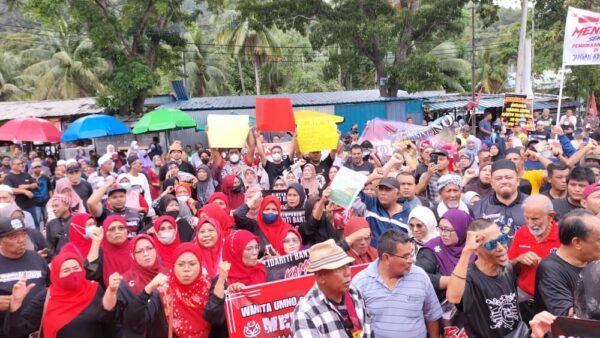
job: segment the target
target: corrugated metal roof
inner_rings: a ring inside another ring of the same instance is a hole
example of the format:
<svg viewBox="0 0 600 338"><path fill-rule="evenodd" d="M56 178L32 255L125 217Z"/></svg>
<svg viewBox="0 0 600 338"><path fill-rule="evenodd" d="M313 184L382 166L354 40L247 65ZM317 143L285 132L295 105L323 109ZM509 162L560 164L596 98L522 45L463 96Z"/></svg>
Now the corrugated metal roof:
<svg viewBox="0 0 600 338"><path fill-rule="evenodd" d="M105 109L96 105L96 99L92 97L90 98L81 98L69 100L55 100L33 101L20 101L0 102L0 120L6 120L24 117L53 117L77 115L85 115L99 113L103 113Z"/></svg>
<svg viewBox="0 0 600 338"><path fill-rule="evenodd" d="M424 106L428 106L430 110L441 110L464 109L471 100L471 96L447 96L437 98L425 99ZM544 108L556 109L558 97L551 95L539 95L534 98L534 110L540 110ZM484 96L480 99L479 107L484 109L502 107L504 103L504 94L496 94ZM564 108L570 108L577 107L578 103L570 98L563 98L561 105Z"/></svg>
<svg viewBox="0 0 600 338"><path fill-rule="evenodd" d="M422 92L413 94L409 94L404 91L399 91L397 97L381 97L378 90L359 90L355 91L324 92L308 93L267 95L255 96L231 96L191 98L190 100L177 102L164 105L162 106L184 110L212 110L235 109L253 109L255 106L255 101L256 97L273 98L289 97L295 107L354 103L398 101L420 98L439 96L444 94L444 92Z"/></svg>

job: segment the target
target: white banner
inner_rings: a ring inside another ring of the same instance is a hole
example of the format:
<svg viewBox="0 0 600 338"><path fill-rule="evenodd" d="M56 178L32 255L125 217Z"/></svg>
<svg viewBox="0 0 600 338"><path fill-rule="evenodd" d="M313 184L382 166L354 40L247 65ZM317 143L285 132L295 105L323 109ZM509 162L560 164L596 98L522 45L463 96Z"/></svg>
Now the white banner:
<svg viewBox="0 0 600 338"><path fill-rule="evenodd" d="M563 51L563 65L587 65L600 64L600 13L593 12L576 8L569 7L566 21Z"/></svg>

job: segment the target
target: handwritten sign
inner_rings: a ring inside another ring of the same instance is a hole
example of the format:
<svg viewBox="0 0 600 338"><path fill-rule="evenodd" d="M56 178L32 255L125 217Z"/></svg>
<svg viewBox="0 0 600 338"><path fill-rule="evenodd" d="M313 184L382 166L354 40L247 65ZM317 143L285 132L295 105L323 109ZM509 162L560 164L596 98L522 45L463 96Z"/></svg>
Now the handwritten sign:
<svg viewBox="0 0 600 338"><path fill-rule="evenodd" d="M527 99L526 95L512 94L505 94L503 111L501 117L502 121L505 123L507 128L511 128L515 126L518 126L522 123L526 123L527 129L532 130L534 129L534 125L532 109L532 100Z"/></svg>
<svg viewBox="0 0 600 338"><path fill-rule="evenodd" d="M304 250L298 252L266 260L263 262L266 268L268 281L273 281L292 278L307 274L306 268L308 264L309 252L308 250Z"/></svg>
<svg viewBox="0 0 600 338"><path fill-rule="evenodd" d="M326 150L337 149L338 143L338 138L337 129L335 123L331 118L325 116L308 119L297 120L297 132L298 144L301 152L305 153Z"/></svg>
<svg viewBox="0 0 600 338"><path fill-rule="evenodd" d="M357 197L358 193L362 190L367 180L367 176L352 170L345 167L341 167L335 177L331 185L331 191L330 200L336 204L348 210L352 204L353 200Z"/></svg>
<svg viewBox="0 0 600 338"><path fill-rule="evenodd" d="M306 222L305 211L304 209L297 209L295 210L282 210L281 212L281 216L284 222L285 222L293 226L298 230L299 226Z"/></svg>
<svg viewBox="0 0 600 338"><path fill-rule="evenodd" d="M209 114L207 117L207 123L208 127L207 134L211 148L240 148L244 147L250 129L249 126L249 115L213 115Z"/></svg>

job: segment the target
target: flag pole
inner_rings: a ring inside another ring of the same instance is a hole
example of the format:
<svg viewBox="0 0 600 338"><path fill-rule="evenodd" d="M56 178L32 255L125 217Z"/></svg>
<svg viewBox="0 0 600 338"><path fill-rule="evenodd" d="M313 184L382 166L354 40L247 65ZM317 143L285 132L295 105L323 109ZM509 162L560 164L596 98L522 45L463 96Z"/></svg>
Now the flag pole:
<svg viewBox="0 0 600 338"><path fill-rule="evenodd" d="M559 74L560 78L560 83L558 101L557 112L556 123L557 127L559 124L561 107L562 101L563 89L565 74L565 65L563 62L561 70Z"/></svg>

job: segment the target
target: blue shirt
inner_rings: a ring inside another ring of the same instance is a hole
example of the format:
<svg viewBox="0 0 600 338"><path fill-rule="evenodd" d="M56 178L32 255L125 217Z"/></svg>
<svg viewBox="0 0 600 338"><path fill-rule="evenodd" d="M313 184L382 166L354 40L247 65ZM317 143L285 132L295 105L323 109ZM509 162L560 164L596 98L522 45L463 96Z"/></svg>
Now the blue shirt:
<svg viewBox="0 0 600 338"><path fill-rule="evenodd" d="M407 224L409 215L411 210L407 203L403 203L403 210L400 212L390 216L386 209L380 204L378 198L367 194L361 191L358 196L365 205L367 210L364 216L370 226L372 238L371 246L377 247L378 239L381 234L387 230L393 228L400 229L407 233L408 233L408 228Z"/></svg>
<svg viewBox="0 0 600 338"><path fill-rule="evenodd" d="M479 128L480 130L479 134L479 138L483 140L489 140L491 136L491 134L485 134L481 132L482 129L484 129L490 132L492 132L492 126L490 122L491 121L483 120L479 122Z"/></svg>
<svg viewBox="0 0 600 338"><path fill-rule="evenodd" d="M404 338L419 337L427 337L427 329L425 321L434 321L440 319L443 312L430 280L428 276L422 268L413 265L408 273L399 279L394 289L389 289L378 272L379 259L377 259L364 270L357 274L352 281L352 285L358 290L363 297L367 311L371 317L373 330L377 337Z"/></svg>

